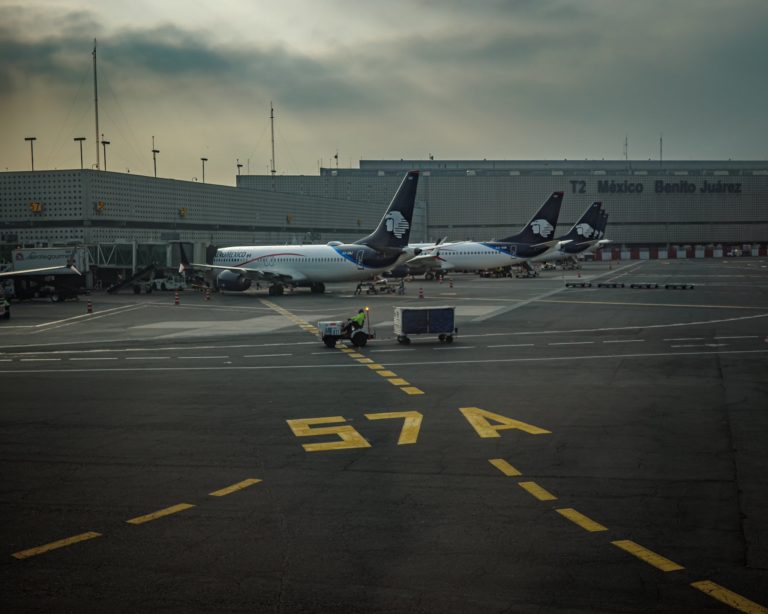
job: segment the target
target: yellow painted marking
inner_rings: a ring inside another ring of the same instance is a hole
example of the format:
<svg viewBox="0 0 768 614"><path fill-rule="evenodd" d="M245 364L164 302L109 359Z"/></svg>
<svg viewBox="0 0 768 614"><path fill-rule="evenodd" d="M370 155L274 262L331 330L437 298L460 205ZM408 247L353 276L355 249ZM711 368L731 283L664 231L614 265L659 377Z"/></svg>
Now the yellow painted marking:
<svg viewBox="0 0 768 614"><path fill-rule="evenodd" d="M370 414L365 414L366 418L370 420L395 419L403 418L404 422L397 445L415 444L416 443L423 417L421 413L414 411L407 411L405 412L389 412Z"/></svg>
<svg viewBox="0 0 768 614"><path fill-rule="evenodd" d="M551 432L542 428L495 413L475 407L459 408L461 412L480 437L487 438L500 437L499 431L509 429L517 429L533 435L547 434L551 434ZM498 425L492 425L489 419L499 423Z"/></svg>
<svg viewBox="0 0 768 614"><path fill-rule="evenodd" d="M383 365L377 364L378 363L374 363L372 364L368 364L367 367L373 370L379 370L384 369Z"/></svg>
<svg viewBox="0 0 768 614"><path fill-rule="evenodd" d="M352 358L356 358L356 359L360 358L364 358L364 355L355 352L347 354Z"/></svg>
<svg viewBox="0 0 768 614"><path fill-rule="evenodd" d="M554 510L582 528L590 532L608 531L607 527L600 524L584 515L572 508L563 508Z"/></svg>
<svg viewBox="0 0 768 614"><path fill-rule="evenodd" d="M401 378L392 378L387 380L394 385L399 386L405 386L409 385L409 382Z"/></svg>
<svg viewBox="0 0 768 614"><path fill-rule="evenodd" d="M518 484L533 496L542 501L555 500L558 498L553 495L533 481L528 482L519 482Z"/></svg>
<svg viewBox="0 0 768 614"><path fill-rule="evenodd" d="M611 543L651 565L665 572L676 571L684 569L684 567L668 559L649 550L630 540L611 541Z"/></svg>
<svg viewBox="0 0 768 614"><path fill-rule="evenodd" d="M162 509L152 513L127 520L127 523L135 525L139 525L153 520L189 509L196 506L192 505L194 504L183 503Z"/></svg>
<svg viewBox="0 0 768 614"><path fill-rule="evenodd" d="M571 300L567 301L563 300L542 299L532 301L534 302L575 304L613 305L622 306L629 306L633 307L637 306L683 308L687 309L696 308L715 308L730 309L753 310L764 309L757 306L733 305L693 304L675 304L653 303L609 302L611 301L575 301Z"/></svg>
<svg viewBox="0 0 768 614"><path fill-rule="evenodd" d="M372 359L368 358L360 358L362 359L357 359L357 361L363 364L369 364L374 362Z"/></svg>
<svg viewBox="0 0 768 614"><path fill-rule="evenodd" d="M247 479L232 485L216 491L209 493L210 496L221 497L243 489L255 484L259 483L263 480L257 479Z"/></svg>
<svg viewBox="0 0 768 614"><path fill-rule="evenodd" d="M423 391L415 387L411 386L404 386L399 388L399 389L407 394L412 395L420 395L425 394Z"/></svg>
<svg viewBox="0 0 768 614"><path fill-rule="evenodd" d="M500 458L498 459L490 459L489 462L507 476L518 476L522 475L521 472L511 465L505 460Z"/></svg>
<svg viewBox="0 0 768 614"><path fill-rule="evenodd" d="M41 546L20 551L12 554L15 559L25 559L57 549L102 536L102 534L95 532L86 532L81 534L49 543Z"/></svg>
<svg viewBox="0 0 768 614"><path fill-rule="evenodd" d="M347 354L355 353L354 352L354 351L350 349L345 347L341 347L340 350L341 351Z"/></svg>
<svg viewBox="0 0 768 614"><path fill-rule="evenodd" d="M345 418L341 416L286 420L289 426L297 437L315 436L332 434L338 436L341 441L336 441L308 444L302 444L304 449L308 452L355 448L366 448L371 447L369 442L357 431L351 425L336 425L327 427L313 428L314 424L322 424L346 422Z"/></svg>
<svg viewBox="0 0 768 614"><path fill-rule="evenodd" d="M760 605L709 580L692 582L691 586L735 609L748 614L764 614L768 613L768 608Z"/></svg>
<svg viewBox="0 0 768 614"><path fill-rule="evenodd" d="M386 378L394 377L398 376L394 372L387 370L380 370L376 372L382 376Z"/></svg>

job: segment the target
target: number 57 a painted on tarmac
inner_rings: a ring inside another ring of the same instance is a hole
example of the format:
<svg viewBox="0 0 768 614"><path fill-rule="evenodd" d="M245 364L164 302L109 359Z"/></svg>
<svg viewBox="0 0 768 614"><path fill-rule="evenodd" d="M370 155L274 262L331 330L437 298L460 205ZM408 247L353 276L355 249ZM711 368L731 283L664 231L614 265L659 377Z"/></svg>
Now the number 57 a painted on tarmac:
<svg viewBox="0 0 768 614"><path fill-rule="evenodd" d="M296 437L312 437L332 435L338 438L331 441L303 444L303 448L308 452L335 450L353 448L367 448L372 446L360 432L350 425L346 424L347 420L341 416L324 417L286 420ZM499 431L511 429L520 430L532 435L551 434L548 430L505 416L475 407L458 408L468 422L482 438L501 437ZM369 420L403 419L403 423L397 445L416 444L424 415L416 411L397 412L369 413L364 416Z"/></svg>

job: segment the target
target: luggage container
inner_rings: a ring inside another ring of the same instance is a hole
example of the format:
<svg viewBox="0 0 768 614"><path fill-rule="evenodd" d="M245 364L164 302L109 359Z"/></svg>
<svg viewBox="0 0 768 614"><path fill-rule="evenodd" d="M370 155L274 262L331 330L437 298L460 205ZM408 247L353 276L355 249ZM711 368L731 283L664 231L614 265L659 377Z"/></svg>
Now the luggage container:
<svg viewBox="0 0 768 614"><path fill-rule="evenodd" d="M426 306L424 307L395 307L394 312L394 330L398 343L407 344L411 342L409 335L432 335L436 334L440 342L453 343L454 335L459 331L455 326L455 306Z"/></svg>

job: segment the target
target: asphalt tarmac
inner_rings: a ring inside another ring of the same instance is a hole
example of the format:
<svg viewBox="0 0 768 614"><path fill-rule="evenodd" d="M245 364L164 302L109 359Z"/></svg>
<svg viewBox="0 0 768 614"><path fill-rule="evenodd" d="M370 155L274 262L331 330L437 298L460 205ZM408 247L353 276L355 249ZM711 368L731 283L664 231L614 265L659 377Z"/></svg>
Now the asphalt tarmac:
<svg viewBox="0 0 768 614"><path fill-rule="evenodd" d="M185 290L176 306L173 293L93 295L72 303L14 303L11 320L0 322L0 451L2 470L0 502L0 611L12 612L768 612L768 260L734 259L587 264L581 273L550 271L535 279L485 279L460 273L450 282L409 282L406 295L353 295L354 284L331 284L327 293L203 295ZM458 332L453 344L442 343L434 336L414 336L410 345L399 344L393 334L393 306L455 305ZM349 317L366 304L377 335L364 349L326 348L314 334L316 321ZM565 283L592 283L592 287L566 287Z"/></svg>

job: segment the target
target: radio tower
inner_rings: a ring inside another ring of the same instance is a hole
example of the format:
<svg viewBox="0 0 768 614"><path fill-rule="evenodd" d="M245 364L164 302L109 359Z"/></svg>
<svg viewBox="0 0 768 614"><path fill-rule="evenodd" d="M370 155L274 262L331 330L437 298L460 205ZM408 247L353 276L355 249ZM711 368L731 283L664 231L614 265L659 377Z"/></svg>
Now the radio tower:
<svg viewBox="0 0 768 614"><path fill-rule="evenodd" d="M271 150L272 154L271 163L271 174L274 178L276 172L275 155L274 132L274 111L272 101L270 103L270 110L271 132Z"/></svg>

